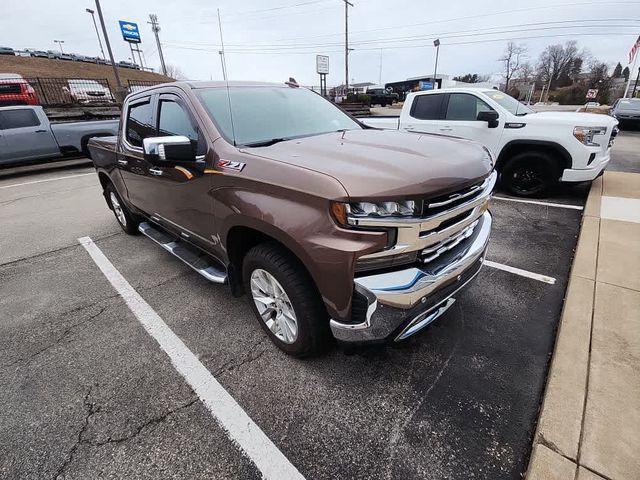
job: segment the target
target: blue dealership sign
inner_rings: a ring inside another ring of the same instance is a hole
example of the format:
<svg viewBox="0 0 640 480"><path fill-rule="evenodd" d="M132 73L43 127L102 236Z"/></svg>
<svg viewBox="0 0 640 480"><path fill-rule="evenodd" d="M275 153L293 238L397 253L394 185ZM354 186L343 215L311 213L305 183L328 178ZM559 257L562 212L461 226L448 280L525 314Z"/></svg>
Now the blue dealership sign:
<svg viewBox="0 0 640 480"><path fill-rule="evenodd" d="M137 23L123 21L119 21L120 28L122 33L123 39L128 42L135 43L141 43L141 39Z"/></svg>

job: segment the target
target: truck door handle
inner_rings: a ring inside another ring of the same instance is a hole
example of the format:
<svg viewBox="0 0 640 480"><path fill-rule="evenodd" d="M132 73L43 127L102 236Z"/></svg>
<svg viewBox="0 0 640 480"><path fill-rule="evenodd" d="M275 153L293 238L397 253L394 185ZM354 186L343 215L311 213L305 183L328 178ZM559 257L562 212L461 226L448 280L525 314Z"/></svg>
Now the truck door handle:
<svg viewBox="0 0 640 480"><path fill-rule="evenodd" d="M151 168L148 170L150 174L157 176L159 176L163 174L163 172L161 169L157 168L153 167L155 168Z"/></svg>
<svg viewBox="0 0 640 480"><path fill-rule="evenodd" d="M126 166L128 163L128 161L124 159L119 159L118 158L117 163L122 166Z"/></svg>
<svg viewBox="0 0 640 480"><path fill-rule="evenodd" d="M450 131L454 130L450 127L442 127L438 129L441 131Z"/></svg>
<svg viewBox="0 0 640 480"><path fill-rule="evenodd" d="M46 133L47 131L48 130L40 129L38 130L36 130L35 133Z"/></svg>

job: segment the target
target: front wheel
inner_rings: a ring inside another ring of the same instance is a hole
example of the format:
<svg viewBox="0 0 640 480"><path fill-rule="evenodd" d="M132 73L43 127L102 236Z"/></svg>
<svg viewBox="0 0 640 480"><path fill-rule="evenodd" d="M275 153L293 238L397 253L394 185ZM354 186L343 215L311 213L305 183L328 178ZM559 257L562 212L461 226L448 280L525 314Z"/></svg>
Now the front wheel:
<svg viewBox="0 0 640 480"><path fill-rule="evenodd" d="M275 243L264 243L252 248L247 254L243 263L243 277L246 290L249 294L251 307L259 323L276 346L288 354L298 357L307 357L319 354L326 348L330 337L327 314L314 283L300 262L284 248Z"/></svg>
<svg viewBox="0 0 640 480"><path fill-rule="evenodd" d="M105 189L105 196L109 205L115 216L120 226L127 234L134 235L138 233L138 228L140 220L136 215L132 213L124 203L112 183L109 183Z"/></svg>
<svg viewBox="0 0 640 480"><path fill-rule="evenodd" d="M542 153L533 152L529 153L521 153L508 160L502 169L500 177L501 185L510 193L517 196L526 197L540 197L547 193L549 189L557 183L559 174L550 157Z"/></svg>

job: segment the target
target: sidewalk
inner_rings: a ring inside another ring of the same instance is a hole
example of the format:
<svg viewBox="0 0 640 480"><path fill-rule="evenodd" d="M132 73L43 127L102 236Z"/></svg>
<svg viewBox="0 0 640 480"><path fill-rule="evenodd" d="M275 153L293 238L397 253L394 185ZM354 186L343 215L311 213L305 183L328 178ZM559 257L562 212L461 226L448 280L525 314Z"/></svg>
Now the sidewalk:
<svg viewBox="0 0 640 480"><path fill-rule="evenodd" d="M585 209L580 236L569 282L552 361L527 475L527 480L635 480L640 479L640 174L615 172L607 172L593 183Z"/></svg>

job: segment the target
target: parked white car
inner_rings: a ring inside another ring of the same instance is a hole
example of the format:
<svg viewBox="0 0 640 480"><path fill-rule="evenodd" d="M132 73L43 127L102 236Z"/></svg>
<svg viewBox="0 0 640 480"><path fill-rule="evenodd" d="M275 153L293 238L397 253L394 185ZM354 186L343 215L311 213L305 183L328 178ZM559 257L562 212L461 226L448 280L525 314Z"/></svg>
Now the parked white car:
<svg viewBox="0 0 640 480"><path fill-rule="evenodd" d="M116 101L110 90L96 80L80 79L71 79L67 81L68 86L62 88L71 98L74 103L88 104L89 103L112 103Z"/></svg>
<svg viewBox="0 0 640 480"><path fill-rule="evenodd" d="M552 186L558 182L577 182L593 180L603 172L610 160L610 148L617 131L617 120L604 115L566 112L535 112L512 97L500 91L474 88L453 88L410 93L407 97L399 117L371 117L359 118L364 123L374 127L453 136L478 141L487 147L495 159L502 185L511 193L522 196L541 196Z"/></svg>

